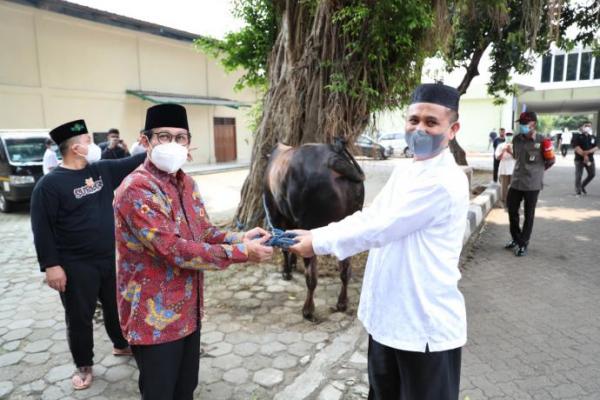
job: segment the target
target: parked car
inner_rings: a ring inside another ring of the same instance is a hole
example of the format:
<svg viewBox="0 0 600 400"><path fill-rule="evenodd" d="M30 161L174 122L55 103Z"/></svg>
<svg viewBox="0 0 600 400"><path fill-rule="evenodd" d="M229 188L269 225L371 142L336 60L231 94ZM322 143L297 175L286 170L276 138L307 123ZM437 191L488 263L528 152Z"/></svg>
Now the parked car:
<svg viewBox="0 0 600 400"><path fill-rule="evenodd" d="M394 149L394 154L401 155L408 157L412 157L413 155L409 148L405 139L405 133L387 133L380 136L378 142L382 145L386 147L390 146Z"/></svg>
<svg viewBox="0 0 600 400"><path fill-rule="evenodd" d="M7 213L18 203L28 202L36 182L42 177L43 173L42 165L44 153L46 149L45 142L49 137L48 131L38 130L13 130L9 131L0 131L0 212Z"/></svg>
<svg viewBox="0 0 600 400"><path fill-rule="evenodd" d="M389 157L393 154L393 149L391 146L385 147L375 141L369 137L363 134L358 137L355 143L355 145L360 155L377 159L385 159Z"/></svg>

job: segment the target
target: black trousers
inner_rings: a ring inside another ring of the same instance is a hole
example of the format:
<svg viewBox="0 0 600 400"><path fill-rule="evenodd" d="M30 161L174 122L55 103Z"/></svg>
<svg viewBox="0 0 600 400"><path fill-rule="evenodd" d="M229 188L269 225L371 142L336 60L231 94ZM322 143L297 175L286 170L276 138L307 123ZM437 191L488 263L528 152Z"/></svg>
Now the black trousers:
<svg viewBox="0 0 600 400"><path fill-rule="evenodd" d="M592 161L589 166L585 165L583 161L575 161L575 187L576 193L581 194L582 189L583 189L594 179L595 175L595 162ZM584 168L588 174L582 183L582 177Z"/></svg>
<svg viewBox="0 0 600 400"><path fill-rule="evenodd" d="M65 317L67 328L67 339L72 356L77 367L93 365L93 317L98 299L102 306L105 329L115 348L122 349L126 348L128 344L124 337L120 328L116 300L116 275L114 258L106 258L64 263L63 267L67 275L66 291L60 294L61 300L65 310Z"/></svg>
<svg viewBox="0 0 600 400"><path fill-rule="evenodd" d="M494 182L498 182L498 172L499 168L500 160L497 160L494 155L493 164L493 180Z"/></svg>
<svg viewBox="0 0 600 400"><path fill-rule="evenodd" d="M507 195L507 204L509 217L510 231L513 242L514 241L520 246L528 246L533 227L535 212L539 191L524 191L510 188ZM519 209L522 201L524 201L524 222L521 230L520 223Z"/></svg>
<svg viewBox="0 0 600 400"><path fill-rule="evenodd" d="M461 348L438 352L427 352L423 353L398 350L378 343L369 336L368 365L368 373L370 385L368 400L457 400L459 395L461 360Z"/></svg>
<svg viewBox="0 0 600 400"><path fill-rule="evenodd" d="M200 356L200 329L197 329L194 333L176 341L153 345L133 345L132 350L140 373L138 383L140 392L143 400L192 400L194 391L198 384L198 380Z"/></svg>

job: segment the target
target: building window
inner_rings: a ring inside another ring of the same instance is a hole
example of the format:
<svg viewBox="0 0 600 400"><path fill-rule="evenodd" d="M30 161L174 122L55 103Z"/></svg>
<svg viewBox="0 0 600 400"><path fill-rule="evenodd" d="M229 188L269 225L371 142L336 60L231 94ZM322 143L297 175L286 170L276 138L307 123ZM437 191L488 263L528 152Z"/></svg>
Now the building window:
<svg viewBox="0 0 600 400"><path fill-rule="evenodd" d="M552 55L544 55L542 59L542 69L541 82L549 82L550 80L551 73Z"/></svg>
<svg viewBox="0 0 600 400"><path fill-rule="evenodd" d="M563 55L556 55L555 58L554 63L554 67L553 82L556 82L563 81L564 66L565 56Z"/></svg>
<svg viewBox="0 0 600 400"><path fill-rule="evenodd" d="M581 56L580 76L579 77L580 80L586 80L590 79L591 75L592 52L584 52Z"/></svg>
<svg viewBox="0 0 600 400"><path fill-rule="evenodd" d="M600 79L600 56L596 56L595 59L594 74L594 78L592 79Z"/></svg>
<svg viewBox="0 0 600 400"><path fill-rule="evenodd" d="M567 67L566 80L569 81L573 81L577 79L577 70L578 58L579 54L577 53L572 53L574 54L569 54L567 58Z"/></svg>

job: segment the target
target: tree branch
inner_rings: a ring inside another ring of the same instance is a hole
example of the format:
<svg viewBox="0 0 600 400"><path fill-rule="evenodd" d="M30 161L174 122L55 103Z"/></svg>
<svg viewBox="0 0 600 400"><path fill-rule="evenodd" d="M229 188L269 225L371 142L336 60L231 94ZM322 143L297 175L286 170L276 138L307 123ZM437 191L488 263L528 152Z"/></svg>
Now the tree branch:
<svg viewBox="0 0 600 400"><path fill-rule="evenodd" d="M483 46L475 50L466 69L466 72L464 77L457 89L461 96L465 94L472 81L475 77L479 75L478 67L481 59L490 42L486 41Z"/></svg>

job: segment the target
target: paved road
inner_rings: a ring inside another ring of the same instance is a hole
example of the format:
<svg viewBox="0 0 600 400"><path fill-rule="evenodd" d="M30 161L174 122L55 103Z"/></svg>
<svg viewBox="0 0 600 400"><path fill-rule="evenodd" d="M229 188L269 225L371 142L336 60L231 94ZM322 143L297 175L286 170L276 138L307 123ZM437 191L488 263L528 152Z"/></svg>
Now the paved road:
<svg viewBox="0 0 600 400"><path fill-rule="evenodd" d="M482 233L467 256L461 286L466 298L469 328L469 343L465 349L463 376L463 394L475 399L600 399L600 320L598 312L600 301L600 267L598 245L600 238L600 180L592 181L587 197L576 198L574 194L572 158L562 159L546 174L546 186L539 199L533 233L527 258L516 258L501 246L509 240L507 216L502 209L494 209L488 217Z"/></svg>
<svg viewBox="0 0 600 400"><path fill-rule="evenodd" d="M464 255L462 289L466 299L469 323L469 342L464 351L461 399L600 399L600 355L598 305L600 301L600 277L597 244L600 233L600 181L593 182L587 197L575 198L572 193L572 160L561 161L547 174L547 186L541 195L529 255L519 260L501 247L508 238L507 215L500 209L493 209L479 237ZM224 272L207 274L207 319L203 326L202 345L206 353L201 362L199 399L317 399L322 400L365 399L368 388L366 373L366 335L354 317L360 284L360 270L350 287L350 310L346 313L331 312L339 289L339 280L330 274L320 278L316 299L319 323L302 321L300 311L305 292L303 277L297 273L292 282L282 282L276 265L235 266ZM75 394L70 387L71 362L65 339L63 312L57 295L43 284L34 257L27 211L0 216L0 365L0 399L137 399L136 373L134 361L110 356L110 346L101 325L96 327L95 383L91 389Z"/></svg>

